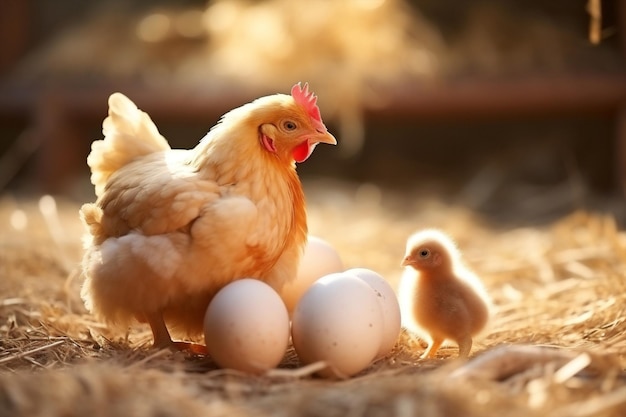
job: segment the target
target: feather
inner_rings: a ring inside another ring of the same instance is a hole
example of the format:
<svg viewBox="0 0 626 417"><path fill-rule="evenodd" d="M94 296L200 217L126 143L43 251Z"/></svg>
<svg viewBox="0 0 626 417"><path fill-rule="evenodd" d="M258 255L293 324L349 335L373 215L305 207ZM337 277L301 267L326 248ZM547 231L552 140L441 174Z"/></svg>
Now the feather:
<svg viewBox="0 0 626 417"><path fill-rule="evenodd" d="M119 169L138 157L152 153L170 149L169 144L160 134L149 116L138 109L136 105L121 93L113 93L109 99L109 116L103 121L103 128L104 140L95 141L92 145L92 150L87 159L88 164L92 171L91 180L95 187L96 195L100 196L109 177Z"/></svg>

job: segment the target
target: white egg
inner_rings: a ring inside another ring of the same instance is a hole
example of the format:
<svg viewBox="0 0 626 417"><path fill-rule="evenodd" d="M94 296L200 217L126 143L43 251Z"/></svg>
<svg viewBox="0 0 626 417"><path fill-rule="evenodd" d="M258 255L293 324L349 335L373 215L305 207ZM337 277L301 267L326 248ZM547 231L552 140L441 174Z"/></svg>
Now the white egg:
<svg viewBox="0 0 626 417"><path fill-rule="evenodd" d="M392 350L396 343L401 330L401 313L397 297L394 290L385 278L374 271L364 268L355 268L345 271L345 272L356 276L369 284L376 293L383 317L383 326L384 330L381 345L378 353L378 357L384 356Z"/></svg>
<svg viewBox="0 0 626 417"><path fill-rule="evenodd" d="M261 373L277 366L283 358L287 348L289 339L289 318L287 310L278 293L268 285L261 281L247 278L235 281L222 288L213 298L206 311L204 322L205 341L209 355L220 367L233 369L251 373Z"/></svg>
<svg viewBox="0 0 626 417"><path fill-rule="evenodd" d="M333 273L342 271L344 267L340 257L336 250L328 243L322 239L314 236L308 236L308 240L302 257L299 265L297 274L295 279L284 286L281 291L281 295L289 312L291 313L302 296L315 281L324 276Z"/></svg>
<svg viewBox="0 0 626 417"><path fill-rule="evenodd" d="M306 291L295 308L292 318L292 343L303 365L325 360L329 366L317 373L321 376L333 378L349 377L365 369L378 354L383 333L383 320L376 294L368 284L355 276L343 273L334 273L321 278Z"/></svg>

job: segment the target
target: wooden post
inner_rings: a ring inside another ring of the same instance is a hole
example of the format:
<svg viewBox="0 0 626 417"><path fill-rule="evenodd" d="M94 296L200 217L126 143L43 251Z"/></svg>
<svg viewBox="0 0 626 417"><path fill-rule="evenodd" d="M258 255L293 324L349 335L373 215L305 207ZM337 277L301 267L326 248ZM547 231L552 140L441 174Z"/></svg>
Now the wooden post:
<svg viewBox="0 0 626 417"><path fill-rule="evenodd" d="M0 74L8 72L17 61L25 52L30 42L30 30L31 6L30 1L24 0L0 0L0 37L2 44L0 48Z"/></svg>
<svg viewBox="0 0 626 417"><path fill-rule="evenodd" d="M617 108L616 113L616 129L615 148L616 152L615 157L615 165L616 187L622 196L626 196L626 100L622 99ZM617 18L617 33L619 37L622 56L626 59L626 2L618 0L616 8Z"/></svg>

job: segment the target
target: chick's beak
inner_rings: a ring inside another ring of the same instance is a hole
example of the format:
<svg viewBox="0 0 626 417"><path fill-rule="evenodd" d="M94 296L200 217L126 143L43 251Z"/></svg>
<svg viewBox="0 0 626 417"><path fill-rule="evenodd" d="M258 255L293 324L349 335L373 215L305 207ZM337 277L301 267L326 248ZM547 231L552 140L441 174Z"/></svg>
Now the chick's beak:
<svg viewBox="0 0 626 417"><path fill-rule="evenodd" d="M402 261L401 264L402 268L403 267L411 265L412 261L412 257L410 255L406 255Z"/></svg>

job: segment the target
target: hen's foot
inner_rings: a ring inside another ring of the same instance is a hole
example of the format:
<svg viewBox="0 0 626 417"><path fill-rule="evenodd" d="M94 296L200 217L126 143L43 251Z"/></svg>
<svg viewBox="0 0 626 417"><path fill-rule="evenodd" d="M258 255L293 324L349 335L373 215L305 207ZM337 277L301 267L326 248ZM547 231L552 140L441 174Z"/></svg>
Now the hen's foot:
<svg viewBox="0 0 626 417"><path fill-rule="evenodd" d="M208 355L208 351L206 346L204 345L189 342L177 341L171 341L170 347L175 350L184 352L188 352L195 355L200 355L204 356Z"/></svg>
<svg viewBox="0 0 626 417"><path fill-rule="evenodd" d="M189 342L176 341L172 341L171 337L160 312L154 312L156 313L145 314L146 319L150 325L153 335L153 341L154 339L153 347L161 349L169 348L178 351L188 352L195 355L207 355L208 353L206 346Z"/></svg>

